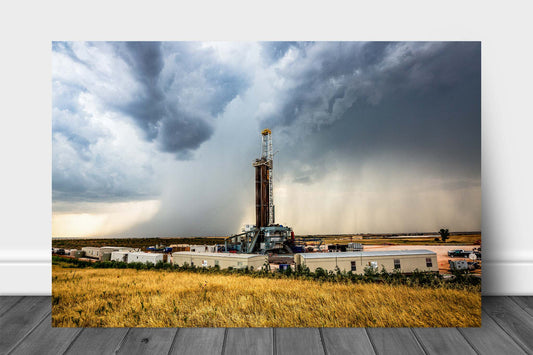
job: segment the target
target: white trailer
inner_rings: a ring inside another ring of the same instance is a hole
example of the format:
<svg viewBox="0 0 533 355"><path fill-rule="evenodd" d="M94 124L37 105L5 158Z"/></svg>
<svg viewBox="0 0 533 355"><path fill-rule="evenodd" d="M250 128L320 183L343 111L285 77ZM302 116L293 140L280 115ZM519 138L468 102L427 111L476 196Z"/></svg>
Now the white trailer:
<svg viewBox="0 0 533 355"><path fill-rule="evenodd" d="M218 245L190 245L190 252L203 253L216 253Z"/></svg>
<svg viewBox="0 0 533 355"><path fill-rule="evenodd" d="M138 248L137 250L133 248L125 247L114 247L105 246L101 247L83 247L82 249L87 257L96 258L100 260L102 260L104 253L111 253L117 251L130 251L128 252L138 251Z"/></svg>
<svg viewBox="0 0 533 355"><path fill-rule="evenodd" d="M128 262L128 256L129 252L120 251L116 251L111 253L111 261L124 262Z"/></svg>
<svg viewBox="0 0 533 355"><path fill-rule="evenodd" d="M235 269L252 268L255 270L260 270L268 261L267 255L253 254L220 253L181 252L176 252L172 254L172 260L175 265L183 266L185 264L192 266L205 267L214 267L218 266L221 269L233 268Z"/></svg>
<svg viewBox="0 0 533 355"><path fill-rule="evenodd" d="M156 253L134 252L128 254L127 261L129 263L151 263L155 264L160 261L165 262L166 260L164 259L165 255L164 254Z"/></svg>

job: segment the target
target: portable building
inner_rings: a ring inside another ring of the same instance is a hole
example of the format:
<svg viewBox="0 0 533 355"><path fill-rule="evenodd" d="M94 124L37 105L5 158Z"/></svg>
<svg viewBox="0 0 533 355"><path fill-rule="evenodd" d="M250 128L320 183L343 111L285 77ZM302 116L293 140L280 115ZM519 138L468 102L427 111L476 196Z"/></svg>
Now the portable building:
<svg viewBox="0 0 533 355"><path fill-rule="evenodd" d="M112 247L108 246L104 246L100 248L102 252L124 251L127 252L137 252L141 249L128 247L115 246Z"/></svg>
<svg viewBox="0 0 533 355"><path fill-rule="evenodd" d="M69 251L69 255L72 257L75 257L78 250L76 249L72 249Z"/></svg>
<svg viewBox="0 0 533 355"><path fill-rule="evenodd" d="M115 251L128 251L132 252L138 250L138 249L131 248L127 247L114 247L105 246L101 247L83 247L82 249L87 257L99 259L99 260L103 260L103 254L106 253L111 253ZM110 260L107 255L104 260Z"/></svg>
<svg viewBox="0 0 533 355"><path fill-rule="evenodd" d="M351 271L355 273L361 274L365 272L365 268L371 268L379 272L383 268L388 272L392 272L398 270L403 273L411 273L416 270L421 271L425 271L438 272L437 254L429 250L419 249L421 250L401 250L379 251L357 252L308 253L295 254L295 261L296 265L306 266L312 271L321 268L328 271L335 271L337 268L342 271Z"/></svg>
<svg viewBox="0 0 533 355"><path fill-rule="evenodd" d="M141 263L150 263L148 262L155 264L160 261L165 262L166 260L166 255L158 253L133 252L132 253L128 253L127 260L128 263L140 262Z"/></svg>
<svg viewBox="0 0 533 355"><path fill-rule="evenodd" d="M85 251L83 250L79 250L75 252L75 256L76 258L80 258L85 257Z"/></svg>
<svg viewBox="0 0 533 355"><path fill-rule="evenodd" d="M128 260L128 256L129 252L125 251L116 251L111 253L111 261L123 262L127 262Z"/></svg>
<svg viewBox="0 0 533 355"><path fill-rule="evenodd" d="M213 253L217 252L218 245L190 245L190 252L205 253Z"/></svg>
<svg viewBox="0 0 533 355"><path fill-rule="evenodd" d="M97 259L101 260L103 252L110 252L110 251L109 247L84 247L81 249L85 252L85 256L88 257Z"/></svg>
<svg viewBox="0 0 533 355"><path fill-rule="evenodd" d="M251 269L258 270L262 268L268 261L268 257L266 255L254 254L220 253L183 252L177 252L172 254L173 264L182 266L186 264L193 266L204 267L213 267L217 266L223 269L231 268L242 269L247 267Z"/></svg>
<svg viewBox="0 0 533 355"><path fill-rule="evenodd" d="M99 259L101 256L100 247L83 247L82 250L83 252L84 250L85 254L86 257L95 258Z"/></svg>

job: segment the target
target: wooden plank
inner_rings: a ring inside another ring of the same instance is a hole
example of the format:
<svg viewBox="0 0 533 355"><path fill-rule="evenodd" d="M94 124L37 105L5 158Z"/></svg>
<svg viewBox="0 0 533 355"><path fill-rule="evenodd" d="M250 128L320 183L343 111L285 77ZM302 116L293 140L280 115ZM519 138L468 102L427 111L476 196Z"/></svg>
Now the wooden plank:
<svg viewBox="0 0 533 355"><path fill-rule="evenodd" d="M483 299L483 309L504 331L528 353L533 353L533 317L517 304L507 297L487 297Z"/></svg>
<svg viewBox="0 0 533 355"><path fill-rule="evenodd" d="M177 328L132 328L126 336L117 353L120 354L168 354L174 339L177 332Z"/></svg>
<svg viewBox="0 0 533 355"><path fill-rule="evenodd" d="M299 355L321 355L326 354L321 340L321 336L318 328L275 328L274 331L276 355L290 354Z"/></svg>
<svg viewBox="0 0 533 355"><path fill-rule="evenodd" d="M24 298L21 296L1 296L0 299L0 317L18 302L22 300Z"/></svg>
<svg viewBox="0 0 533 355"><path fill-rule="evenodd" d="M273 335L273 328L228 328L225 349L225 354L244 355L250 354L259 355L272 355L274 350Z"/></svg>
<svg viewBox="0 0 533 355"><path fill-rule="evenodd" d="M486 312L482 312L482 328L459 328L459 330L465 338L474 348L479 354L526 354L509 336L498 326L494 320L490 318Z"/></svg>
<svg viewBox="0 0 533 355"><path fill-rule="evenodd" d="M55 328L51 327L52 317L50 313L34 330L17 345L11 355L41 354L45 355L48 354L52 355L59 354L63 354L68 347L81 331L81 328Z"/></svg>
<svg viewBox="0 0 533 355"><path fill-rule="evenodd" d="M365 354L374 355L375 352L367 333L364 328L323 328L321 330L324 343L325 351L328 354L352 354L355 352L358 354Z"/></svg>
<svg viewBox="0 0 533 355"><path fill-rule="evenodd" d="M476 353L466 340L456 328L411 328L427 354L453 354L460 355L465 354L472 355L476 355Z"/></svg>
<svg viewBox="0 0 533 355"><path fill-rule="evenodd" d="M367 332L377 354L391 354L408 355L425 354L418 341L412 332L409 328L368 328Z"/></svg>
<svg viewBox="0 0 533 355"><path fill-rule="evenodd" d="M115 354L128 332L128 328L84 328L78 337L74 341L65 353L66 354Z"/></svg>
<svg viewBox="0 0 533 355"><path fill-rule="evenodd" d="M190 355L199 354L208 355L212 354L221 355L223 348L225 329L223 328L180 328L178 332L169 354L177 354L181 355L190 354Z"/></svg>
<svg viewBox="0 0 533 355"><path fill-rule="evenodd" d="M25 297L8 310L0 318L0 329L2 330L0 338L0 353L6 353L12 348L43 320L51 311L51 304L50 297Z"/></svg>
<svg viewBox="0 0 533 355"><path fill-rule="evenodd" d="M509 297L529 314L529 315L533 317L533 296L522 296L518 297L514 296L516 297Z"/></svg>

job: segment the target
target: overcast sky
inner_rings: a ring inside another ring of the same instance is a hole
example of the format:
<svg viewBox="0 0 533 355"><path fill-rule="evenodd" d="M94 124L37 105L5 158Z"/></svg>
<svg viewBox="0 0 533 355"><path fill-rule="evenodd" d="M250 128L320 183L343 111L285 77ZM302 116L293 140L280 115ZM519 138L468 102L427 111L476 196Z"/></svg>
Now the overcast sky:
<svg viewBox="0 0 533 355"><path fill-rule="evenodd" d="M243 224L254 223L254 174L252 161L260 155L260 130L271 128L275 154L274 169L274 199L277 223L292 226L297 234L407 232L432 232L444 227L454 231L481 230L481 46L479 42L258 42L110 42L53 42L52 49L53 236L162 236L227 235L239 232Z"/></svg>

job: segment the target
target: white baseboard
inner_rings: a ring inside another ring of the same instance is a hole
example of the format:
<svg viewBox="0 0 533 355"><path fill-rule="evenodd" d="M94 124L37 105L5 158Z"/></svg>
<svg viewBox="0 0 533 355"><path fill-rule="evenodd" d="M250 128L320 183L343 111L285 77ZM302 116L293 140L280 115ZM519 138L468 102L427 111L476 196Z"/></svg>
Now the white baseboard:
<svg viewBox="0 0 533 355"><path fill-rule="evenodd" d="M486 296L506 295L507 296L522 296L533 295L533 282L530 281L533 274L533 261L485 261L483 264L482 289L482 294Z"/></svg>
<svg viewBox="0 0 533 355"><path fill-rule="evenodd" d="M0 295L51 295L51 265L49 261L40 260L32 262L15 261L0 261L0 273L1 277L0 288ZM530 279L533 274L533 262L512 262L484 261L483 266L482 294L486 296L505 295L533 295L533 283L526 281Z"/></svg>
<svg viewBox="0 0 533 355"><path fill-rule="evenodd" d="M0 287L0 295L51 295L51 261L26 262L0 261L0 275L1 280Z"/></svg>

